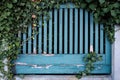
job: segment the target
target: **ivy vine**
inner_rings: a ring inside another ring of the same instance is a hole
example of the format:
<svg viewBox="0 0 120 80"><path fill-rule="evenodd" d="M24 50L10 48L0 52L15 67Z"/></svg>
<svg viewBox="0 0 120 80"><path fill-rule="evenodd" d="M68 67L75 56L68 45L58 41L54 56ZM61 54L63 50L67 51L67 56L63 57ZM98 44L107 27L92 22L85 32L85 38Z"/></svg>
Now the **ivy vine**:
<svg viewBox="0 0 120 80"><path fill-rule="evenodd" d="M83 60L85 63L85 69L77 74L76 76L78 79L82 78L82 77L90 74L95 68L94 64L95 65L94 63L100 61L102 61L102 56L101 55L97 55L95 52L91 52L87 54L83 59Z"/></svg>
<svg viewBox="0 0 120 80"><path fill-rule="evenodd" d="M108 38L111 43L114 42L114 25L117 24L119 25L120 23L120 1L114 0L1 0L0 3L0 72L5 75L3 76L0 74L1 77L5 77L5 80L13 80L12 67L14 64L10 63L15 59L16 59L19 52L18 50L21 45L22 47L22 44L20 44L20 40L17 34L20 32L26 31L26 29L30 23L31 25L32 23L33 29L38 25L39 17L41 14L48 15L49 18L48 11L49 9L50 11L53 7L58 8L59 8L60 4L71 2L75 4L77 8L81 8L86 9L92 13L93 13L95 22L97 22L101 23L105 25L105 29L104 27L105 32L108 37ZM89 55L92 58L94 55L96 60L92 62L96 62L97 58L95 54L88 54L85 59L89 59L88 58ZM7 70L9 71L5 71L4 68L5 65L7 65L9 69ZM7 64L3 62L6 58L8 60L7 63ZM88 73L90 71L84 70ZM88 62L86 65L86 67L88 63L89 64ZM83 76L83 73L79 73L82 74ZM84 60L86 61L88 60ZM91 67L93 67L92 65Z"/></svg>

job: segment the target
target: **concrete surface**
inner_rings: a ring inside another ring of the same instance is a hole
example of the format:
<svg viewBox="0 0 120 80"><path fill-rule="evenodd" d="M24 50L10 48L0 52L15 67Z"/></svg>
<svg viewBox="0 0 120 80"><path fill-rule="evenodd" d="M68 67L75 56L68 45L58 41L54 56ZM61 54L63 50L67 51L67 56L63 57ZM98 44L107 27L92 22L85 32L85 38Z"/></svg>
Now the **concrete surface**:
<svg viewBox="0 0 120 80"><path fill-rule="evenodd" d="M23 76L22 78L18 77L20 76L16 77L16 80L78 80L80 79L78 79L73 75L26 75L28 76ZM84 77L81 79L80 80L111 80L111 77L109 76L86 76L88 77Z"/></svg>

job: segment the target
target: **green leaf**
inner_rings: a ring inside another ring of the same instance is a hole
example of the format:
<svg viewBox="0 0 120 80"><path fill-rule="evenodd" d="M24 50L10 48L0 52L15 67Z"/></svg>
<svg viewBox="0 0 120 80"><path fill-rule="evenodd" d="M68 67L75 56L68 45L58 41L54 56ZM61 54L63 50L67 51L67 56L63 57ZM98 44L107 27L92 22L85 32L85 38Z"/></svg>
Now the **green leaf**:
<svg viewBox="0 0 120 80"><path fill-rule="evenodd" d="M102 4L106 1L104 0L99 0L99 3Z"/></svg>
<svg viewBox="0 0 120 80"><path fill-rule="evenodd" d="M7 3L7 6L8 8L12 8L13 6L11 3Z"/></svg>
<svg viewBox="0 0 120 80"><path fill-rule="evenodd" d="M90 4L89 7L90 9L95 10L97 6L98 5L92 4Z"/></svg>
<svg viewBox="0 0 120 80"><path fill-rule="evenodd" d="M113 7L118 8L120 7L120 4L117 2L113 4Z"/></svg>
<svg viewBox="0 0 120 80"><path fill-rule="evenodd" d="M81 8L86 8L87 4L86 3L82 3L81 6Z"/></svg>
<svg viewBox="0 0 120 80"><path fill-rule="evenodd" d="M95 13L94 16L96 18L98 18L98 13Z"/></svg>
<svg viewBox="0 0 120 80"><path fill-rule="evenodd" d="M120 20L118 19L117 19L114 21L118 24L120 24Z"/></svg>
<svg viewBox="0 0 120 80"><path fill-rule="evenodd" d="M17 3L17 0L11 0L14 2L12 3Z"/></svg>
<svg viewBox="0 0 120 80"><path fill-rule="evenodd" d="M88 3L92 2L92 0L86 0L87 4Z"/></svg>
<svg viewBox="0 0 120 80"><path fill-rule="evenodd" d="M111 15L115 17L116 15L116 14L115 10L111 10Z"/></svg>
<svg viewBox="0 0 120 80"><path fill-rule="evenodd" d="M6 14L8 17L11 13L12 12L6 12Z"/></svg>
<svg viewBox="0 0 120 80"><path fill-rule="evenodd" d="M110 9L106 8L101 9L106 13L110 11L108 10Z"/></svg>
<svg viewBox="0 0 120 80"><path fill-rule="evenodd" d="M98 59L98 61L102 61L102 56L99 56Z"/></svg>

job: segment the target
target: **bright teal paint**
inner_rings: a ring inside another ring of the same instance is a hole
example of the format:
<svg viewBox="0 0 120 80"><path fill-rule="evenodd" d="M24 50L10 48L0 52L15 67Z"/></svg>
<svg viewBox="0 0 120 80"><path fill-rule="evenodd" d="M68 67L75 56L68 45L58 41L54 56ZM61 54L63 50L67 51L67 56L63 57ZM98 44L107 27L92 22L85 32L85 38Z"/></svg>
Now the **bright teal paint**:
<svg viewBox="0 0 120 80"><path fill-rule="evenodd" d="M88 13L89 12L85 11L85 31L84 29L85 34L82 35L85 36L85 53L88 53Z"/></svg>
<svg viewBox="0 0 120 80"><path fill-rule="evenodd" d="M78 74L78 72L83 70L84 68L84 64L83 60L82 60L85 55L86 54L78 54L66 55L68 54L64 55L59 54L51 56L37 55L20 55L18 56L22 58L19 58L17 62L20 62L15 64L18 66L16 67L18 75L19 74L75 74L77 72ZM104 74L102 73L108 74L109 72L109 66L106 64L102 64L102 63L100 64L96 64L96 69L98 69L99 73L97 71L93 71L93 73ZM23 63L23 64L25 65L23 66L19 65L19 63ZM105 58L103 57L104 59L102 60L105 60ZM26 63L28 64L24 64L24 63ZM105 65L105 69L104 67ZM38 66L35 66L36 65Z"/></svg>
<svg viewBox="0 0 120 80"><path fill-rule="evenodd" d="M30 26L29 25L28 32L28 37L30 38L28 41L28 54L31 54L31 46L32 48L31 43L31 37L30 39L31 36L32 27Z"/></svg>
<svg viewBox="0 0 120 80"><path fill-rule="evenodd" d="M33 35L33 39L34 37L33 42L33 53L36 54L37 52L36 41L37 37L36 36L38 35L34 34ZM36 29L36 28L35 27L35 29ZM35 33L35 32L34 31L34 33Z"/></svg>
<svg viewBox="0 0 120 80"><path fill-rule="evenodd" d="M39 26L38 30L39 28L38 40L38 54L41 54L42 52L42 36L41 38L42 34L42 16L40 16Z"/></svg>
<svg viewBox="0 0 120 80"><path fill-rule="evenodd" d="M90 14L90 45L93 45L93 32L94 34L93 29L93 14Z"/></svg>
<svg viewBox="0 0 120 80"><path fill-rule="evenodd" d="M106 48L105 46L106 50L105 54L106 52L106 64L110 64L111 65L111 57L112 53L111 55L112 49L110 43L106 37L105 42L106 40L106 46L105 44ZM111 67L112 66L110 66L110 67Z"/></svg>
<svg viewBox="0 0 120 80"><path fill-rule="evenodd" d="M79 11L80 15L79 13L80 17L80 23L79 21L80 25L80 45L79 43L80 47L80 53L84 52L83 51L83 45L82 47L83 43L83 35L84 37L83 32L83 9L80 9L80 13Z"/></svg>
<svg viewBox="0 0 120 80"><path fill-rule="evenodd" d="M52 53L52 35L53 37L52 32L52 26L53 28L52 23L52 11L50 11L49 14L50 14L49 27L49 40L48 38L49 42L49 53Z"/></svg>
<svg viewBox="0 0 120 80"><path fill-rule="evenodd" d="M95 27L95 52L98 53L98 45L99 47L98 40L98 24L96 22Z"/></svg>
<svg viewBox="0 0 120 80"><path fill-rule="evenodd" d="M63 42L62 35L63 34L62 30L63 32L62 27L63 29L62 22L63 10L63 9L58 10L60 11L59 16L59 52L62 53L62 40Z"/></svg>
<svg viewBox="0 0 120 80"><path fill-rule="evenodd" d="M63 53L67 54L68 46L67 47L68 43L68 36L67 38L68 34L68 23L67 25L68 21L68 13L67 9L65 9L64 20L65 20L64 23L65 21L64 26L65 26L64 29L64 35L65 33L64 38L64 50L65 52Z"/></svg>
<svg viewBox="0 0 120 80"><path fill-rule="evenodd" d="M104 37L103 32L103 24L100 24L100 53L103 53L104 48L103 50L104 46L104 42L103 39L104 41L103 37L104 39L103 35Z"/></svg>
<svg viewBox="0 0 120 80"><path fill-rule="evenodd" d="M70 44L69 49L71 51L69 51L71 55L73 51L72 52L73 46L73 16L72 18L73 14L73 9L70 9L70 17L69 15L70 19L70 23L69 21L70 25L69 32L70 36L68 37L70 37L69 42L70 40L69 46Z"/></svg>
<svg viewBox="0 0 120 80"><path fill-rule="evenodd" d="M75 9L75 16L74 14L75 18L74 16L75 20L75 24L74 28L75 26L75 32L74 30L75 35L74 33L75 39L74 37L75 43L75 52L73 53L77 53L78 51L78 9Z"/></svg>
<svg viewBox="0 0 120 80"><path fill-rule="evenodd" d="M26 33L23 33L23 54L26 54Z"/></svg>
<svg viewBox="0 0 120 80"><path fill-rule="evenodd" d="M47 28L48 26L47 25L46 16L44 16L44 49L42 50L44 54L45 53L47 52L47 38L48 40L47 35Z"/></svg>
<svg viewBox="0 0 120 80"><path fill-rule="evenodd" d="M54 54L57 54L57 50L58 50L57 46L57 42L58 40L56 36L58 36L58 31L57 33L58 29L57 31L58 27L57 16L58 18L57 13L58 10L56 9L54 9Z"/></svg>
<svg viewBox="0 0 120 80"><path fill-rule="evenodd" d="M83 58L86 54L83 53L83 49L85 53L88 53L90 47L88 43L90 43L90 45L95 45L94 48L95 52L99 55L102 55L103 57L103 61L102 61L95 63L96 69L91 73L94 74L110 74L111 72L111 45L108 40L108 39L104 37L105 33L104 35L103 26L105 25L100 24L100 27L96 22L94 26L93 17L93 15L88 13L86 10L74 8L72 4L71 3L69 9L64 5L62 5L60 9L55 9L49 12L50 14L50 19L48 22L44 19L46 18L45 16L41 16L39 23L40 26L38 28L38 36L36 35L34 35L34 39L33 40L31 39L28 40L28 48L26 42L23 43L23 49L22 53L17 57L19 58L15 61L16 67L15 65L15 70L16 70L15 74L75 74L81 71L85 68L83 60ZM27 38L27 34L29 38L30 37L32 36L32 27L29 27L28 29L28 33L24 33L22 39L24 42ZM36 53L38 54L32 54L36 52L34 51L39 51ZM44 26L42 26L42 23L44 23ZM25 52L28 51L28 54ZM46 54L47 52L50 54ZM90 25L87 24L90 23ZM105 52L104 50L105 47ZM52 54L49 53L54 53ZM89 18L90 16L90 20ZM43 39L43 43L42 41ZM68 42L69 40L69 44ZM78 47L79 45L79 49ZM33 50L32 48L33 46Z"/></svg>

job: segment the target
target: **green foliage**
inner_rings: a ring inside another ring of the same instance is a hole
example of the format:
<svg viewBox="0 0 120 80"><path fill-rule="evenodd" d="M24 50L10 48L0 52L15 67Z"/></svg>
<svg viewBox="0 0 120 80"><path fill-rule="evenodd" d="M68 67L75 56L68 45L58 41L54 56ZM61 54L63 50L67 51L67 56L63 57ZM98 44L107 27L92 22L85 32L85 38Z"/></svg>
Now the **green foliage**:
<svg viewBox="0 0 120 80"><path fill-rule="evenodd" d="M95 64L93 63L100 61L102 61L102 56L101 55L97 55L95 52L91 52L87 54L83 59L83 60L85 63L85 68L82 72L78 72L80 73L75 76L79 79L84 76L89 75L91 71L92 71L96 68L94 66Z"/></svg>
<svg viewBox="0 0 120 80"><path fill-rule="evenodd" d="M78 8L82 8L86 9L94 14L94 17L95 21L101 23L105 25L105 27L104 29L106 33L106 35L111 42L111 44L114 40L114 25L116 24L120 24L120 2L119 2L115 0L77 0L1 0L0 3L0 71L7 76L9 80L12 80L12 70L11 70L13 65L12 65L11 61L17 58L18 52L19 47L23 45L21 44L20 43L20 37L19 39L18 34L21 30L21 32L26 31L26 29L28 26L28 24L34 24L33 27L34 30L35 25L38 25L39 17L41 14L47 15L47 19L49 19L48 10L52 9L53 7L58 8L59 8L60 4L66 3L69 2L73 2ZM9 71L8 72L4 71L4 63L2 62L6 57L9 61L8 63L9 67ZM32 19L32 15L36 15L36 19ZM82 72L82 75L85 75L85 72ZM88 70L84 70L88 72L90 71ZM92 67L94 66L90 65L88 66L93 66ZM93 68L89 69L92 70ZM95 60L95 58L92 59Z"/></svg>

